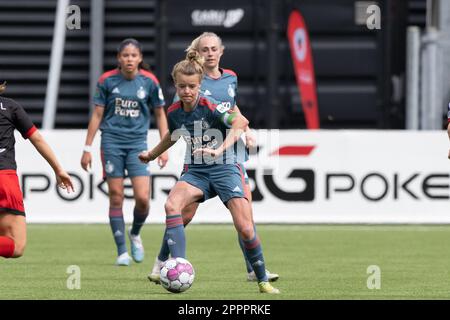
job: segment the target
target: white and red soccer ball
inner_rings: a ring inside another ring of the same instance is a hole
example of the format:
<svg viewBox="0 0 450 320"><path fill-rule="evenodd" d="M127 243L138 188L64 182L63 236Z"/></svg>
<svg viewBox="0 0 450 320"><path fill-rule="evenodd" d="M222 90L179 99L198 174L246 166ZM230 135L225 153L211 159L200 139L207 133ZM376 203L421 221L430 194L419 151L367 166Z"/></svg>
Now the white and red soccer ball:
<svg viewBox="0 0 450 320"><path fill-rule="evenodd" d="M179 293L183 292L187 290L192 286L195 276L195 272L193 267L189 261L183 258L177 257L179 258L171 258L164 262L163 266L160 270L160 281L162 286L169 291L175 293Z"/></svg>

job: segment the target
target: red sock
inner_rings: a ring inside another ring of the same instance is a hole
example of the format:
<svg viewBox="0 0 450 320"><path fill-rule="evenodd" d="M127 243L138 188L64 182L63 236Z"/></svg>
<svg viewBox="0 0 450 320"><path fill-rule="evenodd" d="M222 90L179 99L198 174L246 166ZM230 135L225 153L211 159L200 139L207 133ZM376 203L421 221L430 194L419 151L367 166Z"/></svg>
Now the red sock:
<svg viewBox="0 0 450 320"><path fill-rule="evenodd" d="M4 236L0 236L0 256L7 258L8 258L12 257L14 252L15 246L14 240L8 237Z"/></svg>

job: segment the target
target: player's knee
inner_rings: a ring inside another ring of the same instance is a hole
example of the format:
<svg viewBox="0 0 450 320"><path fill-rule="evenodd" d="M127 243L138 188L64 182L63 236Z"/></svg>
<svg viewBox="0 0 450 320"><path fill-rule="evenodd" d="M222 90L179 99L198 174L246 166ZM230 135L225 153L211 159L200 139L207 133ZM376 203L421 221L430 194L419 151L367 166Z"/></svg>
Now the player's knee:
<svg viewBox="0 0 450 320"><path fill-rule="evenodd" d="M123 203L124 197L123 193L118 191L115 191L111 190L109 194L110 202L112 207L121 207Z"/></svg>
<svg viewBox="0 0 450 320"><path fill-rule="evenodd" d="M165 204L165 210L167 214L180 213L181 211L181 210L171 198L168 198Z"/></svg>
<svg viewBox="0 0 450 320"><path fill-rule="evenodd" d="M239 231L240 235L243 240L251 240L254 238L255 234L252 224L246 224L242 226Z"/></svg>
<svg viewBox="0 0 450 320"><path fill-rule="evenodd" d="M141 212L148 212L150 208L149 199L149 197L141 196L139 196L135 198L136 204L136 208Z"/></svg>

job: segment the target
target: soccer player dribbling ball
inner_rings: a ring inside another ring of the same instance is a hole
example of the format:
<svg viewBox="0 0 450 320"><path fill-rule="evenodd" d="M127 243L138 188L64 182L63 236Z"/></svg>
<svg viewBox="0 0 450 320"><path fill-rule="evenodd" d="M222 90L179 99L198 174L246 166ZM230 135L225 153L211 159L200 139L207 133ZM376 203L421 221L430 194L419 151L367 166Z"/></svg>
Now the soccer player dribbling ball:
<svg viewBox="0 0 450 320"><path fill-rule="evenodd" d="M229 69L219 67L221 58L224 52L224 46L221 39L217 34L210 32L204 32L192 41L186 52L197 51L204 59L204 75L201 84L200 91L203 96L212 98L215 100L225 104L234 112L241 112L236 104L238 81L236 73ZM148 276L149 280L159 284L159 272L163 262L167 260L169 255L169 248L166 242L163 242L159 253L155 260L152 270ZM248 160L248 153L240 138L236 145L237 161L244 174L246 187L250 188L248 176L243 163ZM244 243L238 234L238 242L244 257L247 271L247 281L257 281L256 275L245 253ZM189 224L197 210L199 203L195 202L182 209L182 215L184 227ZM248 148L255 146L256 141L248 125L245 129L246 144ZM279 275L266 270L269 281L278 281ZM247 198L250 203L252 202L252 195L250 191ZM180 99L176 95L175 100Z"/></svg>
<svg viewBox="0 0 450 320"><path fill-rule="evenodd" d="M172 257L186 258L186 241L181 210L193 202L202 202L218 195L231 214L236 229L243 241L246 254L254 268L260 292L275 294L280 292L269 283L265 270L265 266L261 243L255 231L253 224L250 204L247 197L249 191L244 182L244 177L242 169L237 162L236 153L233 147L248 124L248 120L239 113L228 113L229 108L223 104L215 104L213 100L200 95L200 85L204 74L203 59L196 51L188 52L186 59L176 64L173 69L172 76L180 100L168 108L169 131L156 147L139 155L139 159L145 163L152 161L176 143L181 136L187 143L187 150L183 174L172 189L165 204L166 218L166 228L163 241L167 242Z"/></svg>
<svg viewBox="0 0 450 320"><path fill-rule="evenodd" d="M84 170L88 171L92 163L91 146L98 128L102 131L101 142L101 153L104 177L108 183L110 225L118 253L115 264L121 266L128 266L131 261L127 248L125 237L125 225L122 208L124 200L124 180L126 176L130 177L133 188L133 192L135 203L133 214L133 223L128 232L131 248L131 255L134 261L138 263L142 262L144 258L144 249L140 233L142 227L149 213L150 183L149 166L140 162L137 155L147 148L147 136L150 123L150 108L153 108L156 120L161 137L167 133L167 120L164 109L165 102L158 79L148 70L143 69L147 67L143 62L143 50L141 44L136 40L132 38L123 40L118 49L117 58L119 66L115 69L104 73L100 78L97 85L97 91L94 97L95 108L89 123L85 146L81 161L81 165ZM167 153L162 153L157 162L162 169L168 161Z"/></svg>
<svg viewBox="0 0 450 320"><path fill-rule="evenodd" d="M56 177L57 185L69 192L73 191L73 185L70 177L67 173L61 166L51 148L34 125L22 106L13 100L0 96L0 256L6 258L18 258L23 255L26 245L26 222L23 198L16 171L17 167L15 159L15 143L14 130L16 129L20 132L24 139L29 139L35 148L53 169ZM0 94L4 92L6 88L6 82L0 85Z"/></svg>

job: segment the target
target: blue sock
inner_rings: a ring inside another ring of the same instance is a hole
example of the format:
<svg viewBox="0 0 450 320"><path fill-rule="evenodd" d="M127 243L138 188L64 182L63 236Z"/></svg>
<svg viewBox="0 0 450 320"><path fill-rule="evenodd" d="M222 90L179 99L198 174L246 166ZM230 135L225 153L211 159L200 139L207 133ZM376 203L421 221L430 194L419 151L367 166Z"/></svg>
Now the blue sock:
<svg viewBox="0 0 450 320"><path fill-rule="evenodd" d="M244 245L244 242L239 233L238 234L238 242L243 254L246 266L247 272L249 273L253 271L253 269L247 257L246 252ZM254 231L256 235L256 227L254 224Z"/></svg>
<svg viewBox="0 0 450 320"><path fill-rule="evenodd" d="M169 257L170 251L169 246L167 243L167 228L164 233L163 240L161 246L159 256L158 254L158 259L161 261L166 261Z"/></svg>
<svg viewBox="0 0 450 320"><path fill-rule="evenodd" d="M134 218L133 221L131 230L131 234L134 235L139 235L141 229L144 224L149 213L149 210L143 211L138 211L135 206L133 213Z"/></svg>
<svg viewBox="0 0 450 320"><path fill-rule="evenodd" d="M161 261L165 261L169 258L170 252L169 246L167 243L166 235L167 233L165 231L164 235L160 250L158 257L159 260ZM183 226L186 227L186 225Z"/></svg>
<svg viewBox="0 0 450 320"><path fill-rule="evenodd" d="M125 224L122 211L122 208L109 208L109 214L110 224L113 236L117 247L118 255L120 255L127 252L126 242L125 237Z"/></svg>
<svg viewBox="0 0 450 320"><path fill-rule="evenodd" d="M258 280L258 282L264 281L268 281L268 279L265 270L265 264L262 249L259 238L255 232L254 238L251 240L243 240L244 244L244 248L247 256Z"/></svg>
<svg viewBox="0 0 450 320"><path fill-rule="evenodd" d="M184 258L186 257L186 245L184 229L183 222L181 214L177 215L171 215L166 218L166 241L169 247L171 256L173 258L179 257Z"/></svg>

